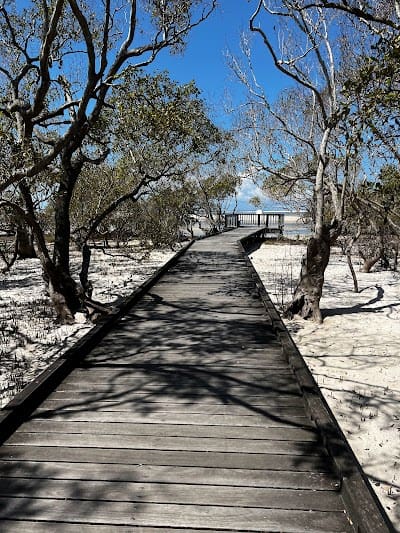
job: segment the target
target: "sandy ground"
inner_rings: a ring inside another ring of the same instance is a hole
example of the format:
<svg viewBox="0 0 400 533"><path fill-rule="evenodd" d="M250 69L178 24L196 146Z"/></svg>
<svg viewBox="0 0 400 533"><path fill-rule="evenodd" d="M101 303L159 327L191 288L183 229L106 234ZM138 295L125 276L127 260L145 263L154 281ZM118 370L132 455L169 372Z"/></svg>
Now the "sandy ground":
<svg viewBox="0 0 400 533"><path fill-rule="evenodd" d="M286 325L310 368L326 399L396 528L400 531L400 319L400 273L384 271L375 271L368 274L357 272L360 288L359 294L353 293L353 282L345 259L337 248L333 254L326 272L326 280L321 305L325 318L322 325L299 319L286 321ZM303 244L283 244L268 242L251 255L252 261L273 301L278 307L289 300L299 274L301 257L305 249Z"/></svg>
<svg viewBox="0 0 400 533"><path fill-rule="evenodd" d="M4 406L12 397L94 325L87 321L83 314L77 313L75 325L56 325L54 314L44 290L39 261L34 259L17 262L9 273L0 274L0 406ZM147 258L141 250L131 246L126 248L95 249L92 253L91 269L89 277L94 286L93 299L103 303L112 303L129 294L174 254L170 251L153 251ZM79 270L79 253L72 253L72 272Z"/></svg>

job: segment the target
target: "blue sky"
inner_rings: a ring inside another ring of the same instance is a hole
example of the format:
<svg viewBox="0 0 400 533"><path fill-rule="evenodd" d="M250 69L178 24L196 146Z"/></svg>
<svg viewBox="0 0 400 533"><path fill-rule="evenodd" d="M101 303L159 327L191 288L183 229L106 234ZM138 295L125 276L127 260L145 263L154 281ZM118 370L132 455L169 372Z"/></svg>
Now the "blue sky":
<svg viewBox="0 0 400 533"><path fill-rule="evenodd" d="M207 102L213 120L222 127L229 127L232 116L227 113L227 108L238 106L245 98L245 90L240 84L228 66L226 56L228 51L240 58L240 40L243 32L249 33L249 20L257 4L256 0L218 0L218 6L209 19L192 30L189 36L186 49L183 54L171 54L166 50L161 52L154 63L147 67L147 71L168 70L172 78L181 83L188 82L194 80L201 91L203 99ZM274 68L269 55L258 36L253 36L252 48L253 54L253 60L257 74L257 78L261 83L269 97L273 98L289 81ZM247 182L239 193L239 209L246 210L255 209L247 203L247 199L256 195L261 196L261 192L252 184ZM29 3L25 0L17 0L17 7L22 8ZM271 208L271 204L266 204L265 208Z"/></svg>
<svg viewBox="0 0 400 533"><path fill-rule="evenodd" d="M249 19L255 7L256 2L252 0L219 0L219 6L208 20L193 30L189 37L185 52L181 55L172 55L166 51L162 52L152 66L150 70L168 70L172 78L183 83L194 80L200 90L210 109L211 114L216 122L222 126L229 126L231 119L226 110L232 105L237 106L244 100L245 90L235 78L228 66L226 56L228 51L239 57L240 53L240 39L243 32L248 32ZM267 51L262 44L259 37L254 35L252 39L253 60L258 79L262 84L269 97L274 98L289 81L279 73L274 67ZM243 210L254 210L253 206L249 205L248 198L262 194L254 184L246 182L239 193L239 202L238 209ZM275 206L266 199L263 207L271 209Z"/></svg>
<svg viewBox="0 0 400 533"><path fill-rule="evenodd" d="M193 29L189 37L185 52L181 55L172 55L164 50L158 57L152 68L169 70L172 78L180 82L195 80L205 99L216 114L216 120L220 121L221 125L229 123L229 119L225 112L225 105L227 98L237 105L243 98L244 91L227 65L226 55L228 51L240 57L240 39L243 32L248 33L249 19L254 9L256 2L252 0L219 0L219 6L206 22ZM274 67L268 53L261 43L259 37L254 35L252 45L253 55L257 76L270 96L274 97L287 82L287 78L283 77Z"/></svg>

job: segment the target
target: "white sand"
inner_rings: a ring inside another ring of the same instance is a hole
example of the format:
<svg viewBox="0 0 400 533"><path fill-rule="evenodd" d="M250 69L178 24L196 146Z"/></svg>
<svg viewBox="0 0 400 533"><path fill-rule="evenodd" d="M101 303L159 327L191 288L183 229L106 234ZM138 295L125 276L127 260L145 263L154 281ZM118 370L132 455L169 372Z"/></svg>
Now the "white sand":
<svg viewBox="0 0 400 533"><path fill-rule="evenodd" d="M17 262L9 273L0 274L0 407L5 405L12 397L91 328L93 323L86 321L85 315L77 313L75 325L60 325L55 323L55 317L44 290L39 261L36 258ZM132 246L128 248L93 250L89 278L94 285L93 299L103 303L115 303L122 297L126 297L174 254L169 251L153 251L148 257L143 255L143 251ZM78 253L72 253L72 270L76 276L80 266L80 258Z"/></svg>
<svg viewBox="0 0 400 533"><path fill-rule="evenodd" d="M345 259L336 248L326 272L326 279L321 306L326 317L322 326L299 318L285 322L296 344L304 357L356 455L396 528L400 531L400 315L400 273L377 271L366 274L357 272L361 293L354 293L352 279ZM290 299L291 288L295 286L300 271L300 259L305 249L303 244L282 244L266 243L250 257L273 301L279 306Z"/></svg>

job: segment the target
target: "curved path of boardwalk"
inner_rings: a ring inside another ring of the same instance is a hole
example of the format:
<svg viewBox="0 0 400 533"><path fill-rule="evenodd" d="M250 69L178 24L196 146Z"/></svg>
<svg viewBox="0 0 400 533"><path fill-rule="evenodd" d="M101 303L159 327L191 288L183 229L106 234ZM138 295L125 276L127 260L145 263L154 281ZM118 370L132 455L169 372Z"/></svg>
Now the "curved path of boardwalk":
<svg viewBox="0 0 400 533"><path fill-rule="evenodd" d="M196 242L177 263L117 324L0 448L0 531L5 532L97 532L240 531L353 532L340 492L340 480L334 475L330 460L313 423L307 414L299 385L286 359L237 242L248 230L240 229L216 237Z"/></svg>

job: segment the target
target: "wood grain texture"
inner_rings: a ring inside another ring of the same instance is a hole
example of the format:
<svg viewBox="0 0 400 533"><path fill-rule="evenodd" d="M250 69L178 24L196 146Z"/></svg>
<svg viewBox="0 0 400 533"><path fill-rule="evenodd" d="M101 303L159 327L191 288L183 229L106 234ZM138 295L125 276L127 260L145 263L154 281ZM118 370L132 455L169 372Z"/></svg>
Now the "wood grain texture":
<svg viewBox="0 0 400 533"><path fill-rule="evenodd" d="M352 531L339 490L340 485L314 424L307 414L300 388L260 298L255 284L235 241L248 230L235 231L196 243L175 264L136 304L51 393L0 449L0 509L1 531L166 531L244 531L341 532Z"/></svg>
<svg viewBox="0 0 400 533"><path fill-rule="evenodd" d="M158 527L163 528L173 527L178 528L201 528L215 530L244 531L288 531L300 533L312 533L331 532L344 533L353 531L343 511L333 511L329 512L319 511L284 509L271 509L239 506L229 507L224 506L160 504L141 502L136 503L99 501L42 499L30 498L31 499L7 497L1 502L0 515L1 519L24 519L49 520L74 523L108 524L112 526Z"/></svg>
<svg viewBox="0 0 400 533"><path fill-rule="evenodd" d="M181 483L193 483L194 479L197 485L212 485L238 487L257 487L287 489L301 489L315 491L337 491L339 486L338 479L332 474L310 470L305 472L292 470L264 469L257 470L253 469L182 466L139 464L119 464L117 469L113 464L89 462L37 461L19 461L17 456L13 460L10 456L9 459L0 461L1 474L4 479L27 477L31 479L56 479L90 481L117 481L172 484Z"/></svg>

